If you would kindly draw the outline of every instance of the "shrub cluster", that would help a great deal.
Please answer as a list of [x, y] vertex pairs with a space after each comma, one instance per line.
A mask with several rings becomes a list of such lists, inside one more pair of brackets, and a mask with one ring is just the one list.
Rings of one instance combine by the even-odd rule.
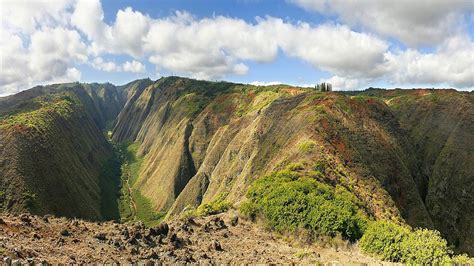
[[377, 221], [371, 223], [365, 232], [359, 243], [360, 248], [366, 253], [388, 261], [419, 265], [424, 264], [440, 264], [465, 263], [471, 260], [465, 255], [461, 255], [450, 258], [449, 256], [450, 252], [447, 245], [447, 241], [443, 239], [438, 231], [426, 229], [418, 229], [412, 230], [409, 226], [398, 225], [392, 222], [386, 221]]
[[[359, 208], [360, 202], [353, 194], [343, 187], [324, 184], [314, 179], [294, 171], [301, 168], [301, 164], [293, 164], [285, 170], [272, 173], [256, 180], [250, 187], [247, 193], [248, 201], [242, 204], [240, 208], [241, 213], [253, 219], [259, 217], [272, 229], [280, 233], [303, 232], [333, 236], [339, 235], [346, 239], [353, 241], [360, 239], [359, 246], [365, 253], [386, 261], [399, 262], [418, 265], [425, 264], [473, 264], [474, 260], [466, 255], [450, 256], [453, 252], [448, 249], [446, 240], [442, 238], [438, 231], [426, 229], [413, 229], [406, 225], [400, 225], [390, 221], [371, 221]], [[202, 206], [199, 208], [212, 209], [220, 209], [214, 206]]]
[[367, 225], [367, 218], [358, 208], [353, 195], [342, 187], [332, 187], [319, 182], [312, 178], [303, 176], [296, 172], [287, 170], [276, 172], [261, 178], [254, 182], [247, 194], [249, 201], [241, 205], [241, 213], [254, 218], [258, 215], [263, 217], [269, 227], [280, 232], [302, 229], [308, 229], [316, 233], [331, 235], [341, 234], [344, 238], [354, 241], [361, 237]]
[[219, 193], [214, 200], [208, 203], [201, 204], [197, 209], [196, 211], [196, 215], [199, 216], [203, 216], [216, 214], [221, 213], [226, 211], [231, 207], [231, 203], [226, 200], [225, 200], [228, 194], [229, 193], [223, 192], [225, 193]]

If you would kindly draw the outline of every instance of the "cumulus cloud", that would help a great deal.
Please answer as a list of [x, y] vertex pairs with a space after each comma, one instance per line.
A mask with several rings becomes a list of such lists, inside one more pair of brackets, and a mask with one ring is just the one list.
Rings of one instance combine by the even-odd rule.
[[352, 90], [360, 88], [360, 87], [366, 83], [367, 83], [367, 81], [363, 81], [359, 79], [354, 79], [342, 77], [336, 75], [328, 79], [323, 79], [319, 81], [329, 83], [331, 84], [334, 90]]
[[[262, 63], [271, 62], [277, 58], [279, 48], [289, 55], [311, 63], [315, 67], [342, 75], [376, 75], [380, 70], [373, 66], [381, 63], [388, 45], [383, 41], [371, 35], [356, 32], [344, 25], [328, 24], [312, 26], [307, 23], [292, 24], [274, 17], [257, 18], [256, 23], [249, 23], [243, 20], [219, 16], [212, 18], [197, 19], [186, 12], [178, 12], [173, 16], [157, 19], [153, 19], [129, 8], [118, 11], [116, 21], [108, 26], [101, 21], [93, 23], [93, 29], [101, 29], [104, 33], [94, 40], [94, 31], [86, 27], [80, 27], [91, 39], [95, 51], [107, 50], [113, 53], [124, 53], [135, 56], [147, 53], [149, 61], [157, 66], [158, 70], [162, 68], [181, 74], [201, 79], [217, 79], [229, 74], [244, 75], [249, 71], [244, 61], [249, 60]], [[88, 8], [90, 9], [100, 9], [100, 3]], [[130, 21], [128, 24], [122, 21]], [[103, 12], [93, 12], [99, 14]]]
[[47, 26], [65, 25], [69, 15], [67, 11], [72, 5], [72, 0], [42, 1], [14, 0], [4, 0], [1, 4], [0, 13], [2, 30], [8, 30], [11, 32], [27, 34], [33, 33], [37, 28]]
[[146, 68], [145, 67], [141, 62], [134, 60], [130, 61], [126, 61], [126, 62], [120, 65], [119, 65], [114, 62], [110, 61], [106, 61], [102, 58], [100, 57], [96, 57], [93, 61], [92, 59], [91, 65], [96, 69], [107, 72], [122, 72], [141, 73], [145, 72]]
[[276, 81], [265, 82], [263, 81], [254, 81], [250, 83], [251, 85], [258, 86], [269, 86], [274, 85], [283, 84], [282, 82]]
[[128, 61], [123, 64], [122, 67], [123, 71], [127, 72], [138, 73], [142, 73], [146, 71], [146, 69], [144, 65], [141, 62], [134, 60], [130, 61]]
[[[472, 3], [464, 0], [450, 1], [424, 1], [391, 1], [292, 0], [306, 9], [338, 16], [339, 22], [316, 24], [293, 22], [273, 17], [258, 17], [251, 22], [236, 18], [217, 16], [210, 18], [197, 18], [183, 10], [166, 17], [154, 18], [128, 7], [119, 10], [111, 22], [104, 22], [104, 13], [100, 0], [62, 0], [53, 4], [49, 1], [30, 2], [7, 0], [0, 10], [2, 16], [0, 48], [1, 63], [0, 94], [26, 88], [32, 84], [57, 80], [74, 80], [80, 78], [79, 65], [88, 65], [101, 71], [142, 73], [147, 71], [142, 61], [146, 60], [155, 65], [156, 70], [203, 79], [220, 79], [230, 75], [246, 75], [249, 71], [249, 62], [271, 63], [282, 53], [289, 57], [296, 58], [332, 75], [327, 81], [333, 83], [335, 89], [353, 89], [381, 80], [397, 84], [445, 84], [449, 86], [474, 87], [473, 60], [474, 49], [472, 40], [464, 28], [466, 10], [473, 10]], [[413, 46], [407, 49], [399, 48], [384, 36], [393, 37]], [[434, 52], [422, 52], [415, 47], [423, 43], [436, 43], [430, 46]], [[129, 57], [128, 61], [116, 63], [115, 55]], [[103, 58], [113, 58], [109, 62]]]
[[474, 87], [474, 43], [467, 35], [456, 35], [446, 40], [434, 51], [430, 53], [423, 53], [414, 49], [391, 51], [385, 53], [383, 62], [380, 66], [381, 71], [379, 76], [372, 77], [368, 76], [364, 76], [353, 78], [346, 76], [334, 76], [328, 79], [321, 80], [333, 84], [333, 88], [341, 90], [348, 90], [361, 88], [365, 86], [370, 86], [371, 82], [383, 80], [387, 81], [395, 86], [401, 86], [405, 85], [410, 86], [433, 84], [444, 86], [451, 86], [464, 89]]
[[71, 20], [72, 25], [86, 34], [89, 40], [93, 40], [99, 42], [103, 42], [103, 40], [107, 38], [110, 33], [107, 26], [103, 21], [104, 16], [101, 4], [99, 0], [80, 0], [75, 3], [74, 8], [74, 12], [72, 13]]
[[440, 84], [453, 85], [460, 88], [474, 87], [474, 42], [471, 41], [468, 36], [462, 35], [454, 36], [447, 40], [432, 53], [422, 53], [416, 50], [410, 49], [394, 53], [387, 53], [387, 61], [389, 77], [390, 81], [394, 84]]
[[388, 46], [385, 42], [373, 36], [367, 34], [355, 32], [343, 25], [325, 24], [313, 27], [306, 23], [301, 23], [297, 25], [286, 23], [280, 19], [270, 18], [261, 23], [262, 27], [266, 28], [268, 32], [274, 32], [280, 48], [289, 56], [293, 56], [310, 63], [315, 67], [340, 75], [349, 76], [378, 76], [383, 70], [378, 67], [384, 60], [384, 55]]
[[45, 28], [38, 30], [31, 35], [29, 45], [25, 46], [21, 37], [8, 31], [1, 31], [0, 50], [1, 63], [0, 68], [2, 75], [0, 75], [0, 93], [5, 94], [5, 92], [16, 92], [29, 86], [42, 82], [67, 81], [77, 81], [80, 76], [78, 69], [71, 66], [74, 62], [78, 63], [87, 61], [87, 48], [85, 44], [81, 42], [79, 32], [58, 27], [56, 28]]
[[119, 71], [120, 67], [118, 66], [113, 62], [108, 61], [104, 61], [103, 58], [99, 57], [96, 57], [91, 63], [92, 66], [96, 69], [107, 72], [115, 72]]
[[429, 45], [433, 43], [438, 43], [463, 30], [468, 14], [474, 10], [474, 5], [472, 0], [456, 0], [452, 1], [438, 0], [421, 0], [417, 1], [407, 0], [390, 1], [370, 0], [357, 1], [351, 0], [290, 0], [290, 1], [308, 10], [330, 15], [336, 14], [344, 22], [354, 26], [362, 26], [368, 29], [384, 35], [396, 38], [407, 44], [412, 46], [423, 45]]

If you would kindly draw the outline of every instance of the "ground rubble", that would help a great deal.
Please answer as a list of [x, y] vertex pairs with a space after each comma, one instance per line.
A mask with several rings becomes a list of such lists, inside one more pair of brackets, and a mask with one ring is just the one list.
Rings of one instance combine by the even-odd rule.
[[50, 216], [37, 216], [26, 214], [0, 216], [0, 265], [48, 265], [69, 264], [120, 265], [195, 264], [263, 264], [320, 263], [337, 264], [342, 263], [373, 264], [378, 262], [362, 255], [355, 249], [321, 248], [310, 246], [304, 247], [288, 241], [267, 231], [253, 223], [240, 218], [233, 212], [205, 217], [178, 219], [149, 228], [142, 223], [122, 224], [111, 222], [90, 222], [78, 219], [69, 219]]

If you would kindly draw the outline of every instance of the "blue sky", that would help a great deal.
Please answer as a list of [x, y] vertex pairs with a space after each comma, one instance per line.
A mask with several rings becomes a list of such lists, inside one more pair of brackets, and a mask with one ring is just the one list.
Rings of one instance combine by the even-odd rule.
[[[270, 16], [282, 18], [294, 22], [303, 21], [314, 24], [319, 24], [332, 21], [331, 18], [309, 12], [285, 1], [276, 1], [242, 0], [232, 1], [212, 0], [198, 1], [194, 0], [176, 1], [167, 0], [163, 1], [150, 0], [146, 1], [109, 1], [101, 1], [104, 9], [104, 20], [112, 24], [116, 17], [117, 11], [129, 6], [138, 11], [156, 18], [172, 16], [175, 12], [184, 10], [190, 13], [198, 19], [207, 17], [220, 16], [243, 19], [249, 23], [256, 23], [256, 17]], [[313, 67], [306, 63], [296, 59], [288, 57], [283, 53], [279, 53], [278, 58], [270, 64], [255, 63], [249, 60], [249, 71], [245, 76], [235, 75], [227, 75], [224, 80], [247, 83], [256, 81], [271, 82], [277, 81], [292, 84], [313, 84], [324, 78], [330, 78], [330, 74]], [[90, 67], [84, 66], [83, 71], [91, 74], [85, 81], [110, 81], [119, 84], [128, 82], [133, 79], [143, 77], [143, 74], [99, 73]], [[160, 73], [164, 75], [181, 74], [166, 70]], [[149, 78], [157, 79], [156, 73], [149, 72]], [[153, 64], [146, 63], [147, 69], [153, 70]], [[117, 60], [125, 61], [130, 58], [122, 57]]]
[[75, 81], [88, 82], [109, 82], [123, 84], [135, 79], [146, 77], [153, 79], [173, 74], [201, 79], [230, 81], [259, 84], [283, 83], [304, 86], [310, 86], [319, 82], [331, 82], [336, 89], [343, 90], [363, 89], [370, 86], [385, 87], [451, 87], [464, 90], [472, 90], [474, 86], [474, 2], [470, 0], [394, 1], [367, 0], [363, 1], [330, 0], [289, 0], [285, 1], [253, 0], [220, 1], [216, 0], [159, 1], [65, 0], [52, 1], [32, 0], [5, 0], [0, 3], [1, 31], [0, 51], [1, 61], [0, 95], [11, 94], [38, 84]]

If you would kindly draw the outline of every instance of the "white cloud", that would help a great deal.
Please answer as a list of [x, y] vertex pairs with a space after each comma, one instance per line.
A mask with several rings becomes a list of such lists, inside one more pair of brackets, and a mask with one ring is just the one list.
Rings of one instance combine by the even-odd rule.
[[123, 71], [127, 72], [138, 73], [142, 73], [146, 71], [146, 69], [144, 65], [142, 63], [135, 60], [131, 60], [133, 61], [128, 61], [123, 64], [122, 67]]
[[106, 35], [110, 34], [107, 25], [103, 21], [104, 16], [101, 4], [99, 0], [78, 0], [75, 4], [74, 8], [74, 12], [72, 13], [71, 20], [72, 25], [76, 27], [84, 33], [86, 34], [89, 40], [93, 40], [97, 42], [101, 42], [109, 36]]
[[82, 43], [80, 36], [76, 31], [62, 28], [57, 28], [51, 29], [47, 28], [35, 32], [31, 37], [31, 43], [29, 49], [29, 68], [37, 75], [39, 80], [47, 80], [53, 77], [62, 75], [66, 70], [68, 65], [72, 62], [87, 62], [87, 49], [84, 43]]
[[[275, 60], [280, 48], [289, 55], [304, 60], [321, 69], [331, 71], [341, 75], [358, 75], [362, 72], [370, 72], [370, 75], [377, 75], [378, 68], [372, 67], [382, 61], [387, 44], [373, 36], [352, 31], [347, 26], [327, 24], [316, 26], [312, 26], [306, 23], [292, 24], [279, 19], [270, 17], [257, 19], [256, 23], [252, 24], [239, 19], [228, 18], [220, 16], [212, 18], [196, 19], [187, 12], [177, 12], [174, 16], [157, 19], [153, 19], [129, 8], [118, 12], [116, 22], [104, 28], [113, 29], [109, 40], [100, 39], [93, 41], [99, 51], [109, 47], [108, 52], [123, 53], [135, 56], [145, 53], [149, 55], [149, 61], [156, 65], [159, 70], [163, 68], [181, 74], [197, 78], [210, 79], [216, 79], [231, 74], [242, 75], [248, 73], [248, 68], [243, 61], [248, 60], [265, 63]], [[131, 38], [123, 38], [131, 34], [118, 34], [118, 32], [128, 32], [128, 29], [122, 30], [120, 25], [125, 25], [124, 20], [131, 21], [135, 28], [141, 33]], [[116, 43], [124, 43], [124, 46], [112, 45]]]
[[394, 37], [411, 46], [424, 45], [430, 45], [434, 43], [438, 43], [463, 30], [467, 14], [474, 10], [474, 2], [471, 0], [456, 0], [452, 1], [440, 0], [420, 0], [416, 1], [408, 0], [389, 1], [371, 0], [364, 0], [360, 1], [350, 0], [289, 0], [292, 2], [308, 10], [331, 15], [336, 14], [344, 22], [354, 26], [360, 25], [368, 29], [384, 35]]
[[389, 80], [394, 84], [445, 84], [448, 86], [455, 86], [461, 88], [474, 87], [474, 42], [471, 41], [468, 36], [462, 35], [455, 36], [445, 41], [434, 53], [422, 53], [416, 50], [411, 49], [394, 53], [387, 53]]
[[118, 66], [113, 62], [109, 62], [102, 60], [104, 59], [100, 57], [96, 57], [93, 61], [92, 59], [91, 65], [95, 68], [102, 71], [109, 72], [115, 72], [120, 71], [120, 67]]
[[133, 56], [138, 57], [143, 55], [143, 41], [148, 31], [150, 23], [148, 17], [140, 13], [141, 12], [133, 11], [129, 6], [124, 10], [120, 10], [117, 12], [115, 24], [113, 26], [111, 30], [115, 45], [117, 50]]
[[46, 82], [44, 84], [57, 83], [78, 82], [81, 78], [81, 72], [77, 69], [73, 67], [74, 68], [70, 68], [66, 69], [66, 71], [62, 76], [54, 77]]
[[2, 95], [6, 91], [13, 93], [32, 85], [39, 83], [45, 83], [59, 80], [66, 81], [75, 81], [81, 76], [77, 69], [71, 66], [74, 63], [81, 63], [87, 61], [87, 47], [81, 40], [79, 35], [76, 31], [65, 29], [61, 27], [53, 28], [43, 28], [34, 32], [31, 36], [29, 44], [26, 47], [20, 36], [7, 31], [1, 31], [0, 50], [1, 63], [0, 68], [2, 75], [0, 75], [0, 92]]
[[[221, 16], [199, 19], [186, 12], [177, 12], [169, 17], [154, 18], [128, 7], [118, 11], [115, 20], [110, 23], [104, 23], [104, 14], [100, 0], [65, 0], [53, 3], [49, 1], [20, 1], [6, 0], [2, 5], [0, 52], [1, 60], [0, 94], [26, 88], [32, 84], [57, 80], [74, 80], [80, 78], [78, 65], [87, 64], [101, 71], [143, 73], [146, 69], [143, 60], [147, 60], [155, 65], [157, 73], [163, 71], [203, 79], [220, 79], [228, 75], [244, 75], [249, 73], [249, 62], [272, 63], [282, 53], [305, 62], [332, 75], [329, 80], [337, 89], [354, 89], [380, 80], [398, 84], [437, 84], [461, 87], [474, 87], [473, 58], [473, 42], [463, 28], [464, 14], [473, 8], [471, 2], [460, 0], [447, 2], [435, 0], [428, 6], [427, 1], [383, 1], [367, 0], [361, 1], [293, 0], [299, 5], [312, 10], [339, 16], [341, 21], [348, 24], [327, 23], [315, 25], [303, 22], [294, 23], [278, 18], [270, 17], [258, 18], [253, 22]], [[391, 36], [410, 44], [435, 43], [432, 53], [421, 52], [415, 48], [397, 50], [389, 41], [375, 35]], [[130, 57], [129, 61], [116, 64], [114, 55]], [[349, 26], [362, 25], [362, 31], [355, 31]], [[372, 33], [364, 32], [368, 28]]]
[[282, 82], [276, 81], [265, 82], [261, 81], [254, 81], [248, 84], [250, 84], [256, 86], [269, 86], [274, 85], [283, 84]]
[[362, 85], [363, 85], [367, 84], [359, 79], [353, 79], [342, 77], [336, 75], [328, 79], [324, 79], [319, 82], [326, 82], [331, 84], [334, 90], [353, 90], [360, 89]]
[[7, 29], [12, 32], [18, 33], [29, 34], [34, 32], [39, 27], [63, 25], [67, 24], [68, 14], [66, 10], [72, 6], [72, 0], [42, 1], [14, 0], [2, 0], [0, 7], [1, 28], [4, 30]]
[[135, 60], [129, 61], [127, 61], [121, 65], [117, 65], [115, 62], [109, 61], [105, 61], [100, 57], [96, 57], [93, 61], [92, 59], [91, 65], [96, 69], [107, 72], [124, 72], [141, 73], [145, 72], [146, 69], [144, 65], [140, 62]]
[[286, 54], [299, 58], [310, 63], [315, 67], [340, 75], [355, 77], [364, 76], [378, 76], [384, 70], [377, 67], [384, 61], [384, 54], [389, 46], [385, 42], [373, 36], [367, 34], [354, 32], [346, 26], [342, 25], [325, 24], [313, 27], [306, 23], [302, 23], [295, 25], [283, 22], [281, 19], [270, 18], [262, 22], [262, 26], [270, 32], [277, 38], [279, 46]]
[[372, 77], [368, 76], [356, 78], [351, 78], [335, 75], [329, 79], [321, 80], [327, 82], [332, 83], [335, 89], [344, 90], [359, 89], [368, 86], [375, 81], [383, 80], [387, 81], [395, 86], [414, 87], [421, 86], [439, 86], [454, 87], [464, 89], [474, 88], [474, 43], [467, 35], [458, 35], [450, 38], [445, 41], [432, 53], [422, 53], [414, 49], [385, 52], [385, 58], [383, 63], [379, 68], [383, 70], [379, 76]]
[[276, 41], [258, 25], [249, 24], [242, 20], [220, 17], [197, 20], [186, 12], [177, 12], [175, 16], [151, 21], [150, 30], [145, 39], [145, 49], [151, 54], [150, 61], [160, 67], [176, 72], [198, 78], [211, 79], [220, 78], [227, 74], [233, 74], [242, 75], [247, 73], [248, 67], [240, 60], [251, 60], [259, 62], [268, 62], [275, 59], [278, 51]]

